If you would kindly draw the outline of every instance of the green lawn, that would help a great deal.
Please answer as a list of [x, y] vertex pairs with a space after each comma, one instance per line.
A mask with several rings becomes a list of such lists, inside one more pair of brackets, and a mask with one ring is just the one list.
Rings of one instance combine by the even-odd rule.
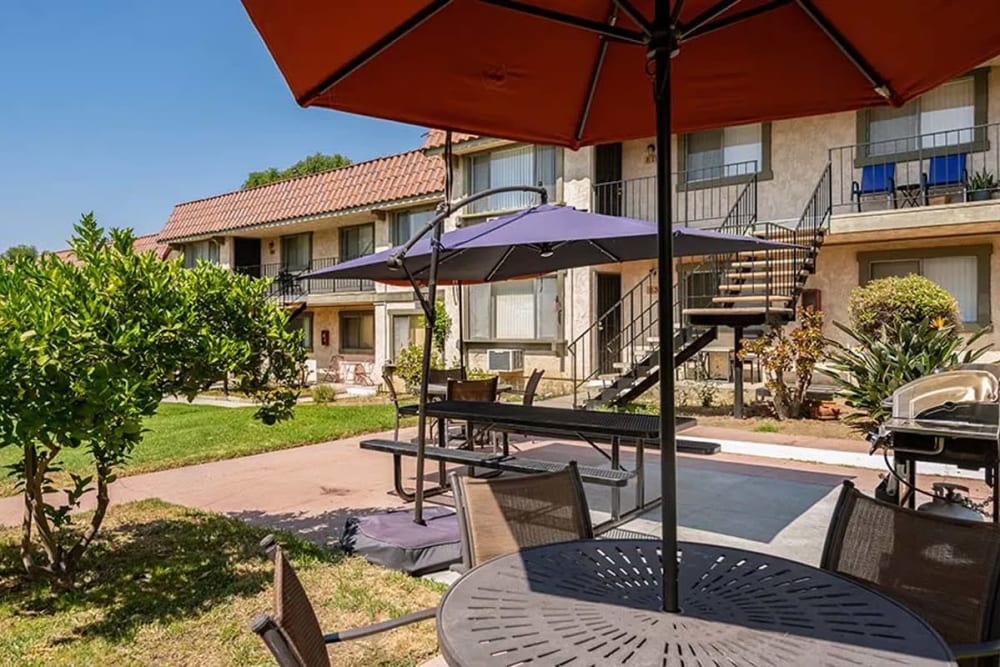
[[[273, 611], [272, 564], [258, 552], [257, 543], [267, 531], [232, 519], [151, 500], [111, 507], [101, 532], [84, 557], [76, 590], [54, 598], [44, 584], [23, 581], [18, 553], [19, 530], [0, 528], [0, 666], [177, 666], [206, 667], [274, 665], [263, 644], [247, 625], [256, 614]], [[362, 559], [318, 547], [283, 532], [277, 540], [298, 570], [325, 632], [354, 627], [436, 605], [445, 587], [368, 564]], [[345, 643], [330, 649], [331, 663], [340, 667], [379, 665], [399, 667], [418, 665], [436, 653], [434, 621], [427, 621], [365, 640]]]
[[[268, 427], [253, 418], [253, 407], [234, 408], [168, 403], [162, 403], [157, 414], [147, 420], [146, 426], [149, 430], [121, 474], [128, 475], [247, 455], [306, 444], [321, 442], [364, 433], [392, 429], [394, 422], [394, 407], [390, 404], [328, 405], [301, 405], [296, 408], [294, 419]], [[65, 474], [71, 472], [89, 475], [88, 454], [82, 450], [63, 450], [59, 457]], [[0, 449], [0, 466], [12, 463], [19, 453], [9, 448]], [[0, 495], [12, 495], [13, 480], [0, 477]]]

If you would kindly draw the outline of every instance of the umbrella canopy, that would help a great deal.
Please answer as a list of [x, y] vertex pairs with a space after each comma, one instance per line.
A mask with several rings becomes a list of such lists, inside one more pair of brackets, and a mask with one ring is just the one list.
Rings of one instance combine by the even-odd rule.
[[[245, 6], [300, 105], [324, 107], [418, 124], [529, 142], [576, 146], [652, 136], [656, 133], [652, 81], [646, 65], [654, 15], [654, 0], [450, 0], [340, 0], [244, 0]], [[996, 0], [672, 0], [666, 13], [680, 42], [673, 64], [673, 130], [679, 132], [904, 102], [1000, 53], [1000, 30]], [[554, 21], [562, 13], [578, 25]]]
[[[657, 252], [657, 229], [655, 224], [640, 220], [602, 215], [559, 206], [542, 205], [521, 212], [445, 233], [441, 237], [438, 283], [473, 283], [505, 280], [545, 274], [556, 270], [618, 262], [655, 259]], [[362, 278], [391, 283], [407, 282], [406, 272], [419, 282], [427, 281], [431, 260], [431, 240], [425, 236], [405, 254], [406, 273], [390, 262], [400, 248], [392, 248], [307, 274], [303, 278]], [[799, 247], [748, 236], [729, 235], [714, 231], [678, 227], [673, 230], [675, 255], [684, 256]]]
[[[500, 138], [572, 147], [656, 136], [658, 294], [670, 295], [673, 253], [671, 166], [671, 133], [906, 102], [1000, 53], [1000, 21], [996, 20], [996, 0], [560, 0], [399, 0], [390, 4], [362, 0], [242, 0], [299, 103]], [[662, 373], [660, 390], [663, 610], [679, 612], [677, 570], [676, 458], [673, 373]], [[670, 298], [660, 298], [656, 309], [662, 358], [673, 358], [674, 314]], [[422, 477], [418, 474], [415, 514], [419, 521]], [[420, 428], [417, 463], [421, 470], [424, 435]]]

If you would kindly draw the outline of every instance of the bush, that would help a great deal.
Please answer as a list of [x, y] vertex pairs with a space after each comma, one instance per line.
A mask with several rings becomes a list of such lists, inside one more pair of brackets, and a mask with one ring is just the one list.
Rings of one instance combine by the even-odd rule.
[[466, 378], [469, 380], [478, 380], [489, 379], [497, 375], [496, 373], [477, 368], [466, 368]]
[[313, 387], [312, 394], [313, 402], [317, 404], [323, 404], [335, 402], [336, 398], [336, 392], [333, 386], [329, 385], [321, 384]]
[[[395, 361], [395, 375], [405, 382], [408, 392], [415, 393], [418, 389], [421, 377], [423, 353], [423, 346], [418, 344], [412, 344], [401, 350]], [[436, 349], [432, 349], [430, 368], [444, 368], [441, 355]]]
[[873, 280], [852, 292], [849, 303], [850, 327], [869, 337], [891, 337], [903, 323], [934, 322], [938, 328], [948, 327], [957, 328], [960, 322], [958, 304], [954, 297], [934, 282], [922, 276], [911, 275], [904, 277], [891, 277]]
[[[435, 321], [432, 333], [433, 346], [442, 356], [445, 352], [447, 340], [452, 328], [452, 321], [443, 301], [435, 301]], [[425, 326], [425, 320], [422, 314], [419, 318], [419, 327]]]
[[[972, 363], [988, 350], [989, 344], [979, 348], [972, 348], [976, 341], [986, 333], [985, 328], [964, 341], [952, 326], [940, 326], [940, 322], [901, 322], [895, 336], [888, 338], [873, 335], [835, 323], [856, 345], [849, 347], [833, 341], [830, 369], [822, 371], [833, 379], [849, 406], [864, 410], [869, 418], [877, 424], [885, 420], [891, 412], [883, 406], [883, 401], [905, 383], [961, 363]], [[858, 420], [860, 415], [848, 415], [847, 420]]]
[[711, 408], [715, 403], [718, 397], [718, 387], [715, 385], [708, 382], [701, 382], [696, 386], [695, 391], [702, 408]]
[[[772, 409], [776, 419], [801, 418], [806, 396], [816, 364], [826, 347], [826, 343], [822, 333], [823, 314], [810, 308], [800, 308], [798, 314], [800, 325], [786, 335], [783, 326], [774, 326], [763, 336], [755, 340], [744, 341], [741, 347], [741, 359], [748, 354], [756, 354], [764, 371]], [[787, 378], [790, 374], [795, 376], [794, 386], [788, 386]]]

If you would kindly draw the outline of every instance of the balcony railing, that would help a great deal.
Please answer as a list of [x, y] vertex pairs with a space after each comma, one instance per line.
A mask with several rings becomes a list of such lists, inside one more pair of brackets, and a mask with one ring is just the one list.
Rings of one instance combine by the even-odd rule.
[[366, 279], [305, 279], [300, 276], [313, 271], [337, 265], [341, 260], [335, 257], [315, 258], [306, 266], [283, 267], [280, 263], [233, 267], [237, 272], [273, 280], [272, 293], [285, 299], [318, 294], [374, 291], [374, 282]]
[[[704, 228], [716, 228], [723, 224], [748, 182], [755, 178], [757, 173], [757, 161], [748, 161], [675, 173], [672, 180], [675, 188], [673, 218], [675, 224]], [[596, 184], [592, 190], [592, 211], [599, 213], [655, 221], [657, 208], [656, 183], [655, 175]]]
[[897, 209], [990, 199], [997, 196], [1000, 171], [1000, 124], [991, 124], [838, 147], [830, 149], [832, 200], [834, 214], [842, 214]]

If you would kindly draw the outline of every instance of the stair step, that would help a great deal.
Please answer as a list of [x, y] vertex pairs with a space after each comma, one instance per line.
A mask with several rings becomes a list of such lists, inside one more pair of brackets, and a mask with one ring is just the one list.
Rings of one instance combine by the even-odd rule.
[[745, 283], [741, 284], [724, 284], [719, 286], [719, 292], [752, 292], [757, 291], [763, 293], [770, 291], [769, 287], [767, 283]]
[[726, 278], [731, 279], [756, 279], [761, 278], [765, 279], [775, 272], [765, 271], [750, 271], [746, 272], [729, 272], [725, 274]]
[[793, 297], [789, 295], [752, 295], [748, 296], [722, 296], [713, 298], [711, 303], [740, 303], [761, 302], [768, 301], [772, 303], [786, 303], [792, 301]]
[[788, 308], [762, 307], [706, 308], [683, 309], [682, 312], [685, 316], [724, 315], [754, 315], [759, 314], [792, 315], [794, 310]]
[[763, 259], [734, 261], [730, 263], [730, 267], [735, 268], [757, 268], [771, 266], [783, 266], [791, 264], [797, 264], [810, 261], [797, 258], [785, 258], [783, 259], [775, 259], [769, 260]]

